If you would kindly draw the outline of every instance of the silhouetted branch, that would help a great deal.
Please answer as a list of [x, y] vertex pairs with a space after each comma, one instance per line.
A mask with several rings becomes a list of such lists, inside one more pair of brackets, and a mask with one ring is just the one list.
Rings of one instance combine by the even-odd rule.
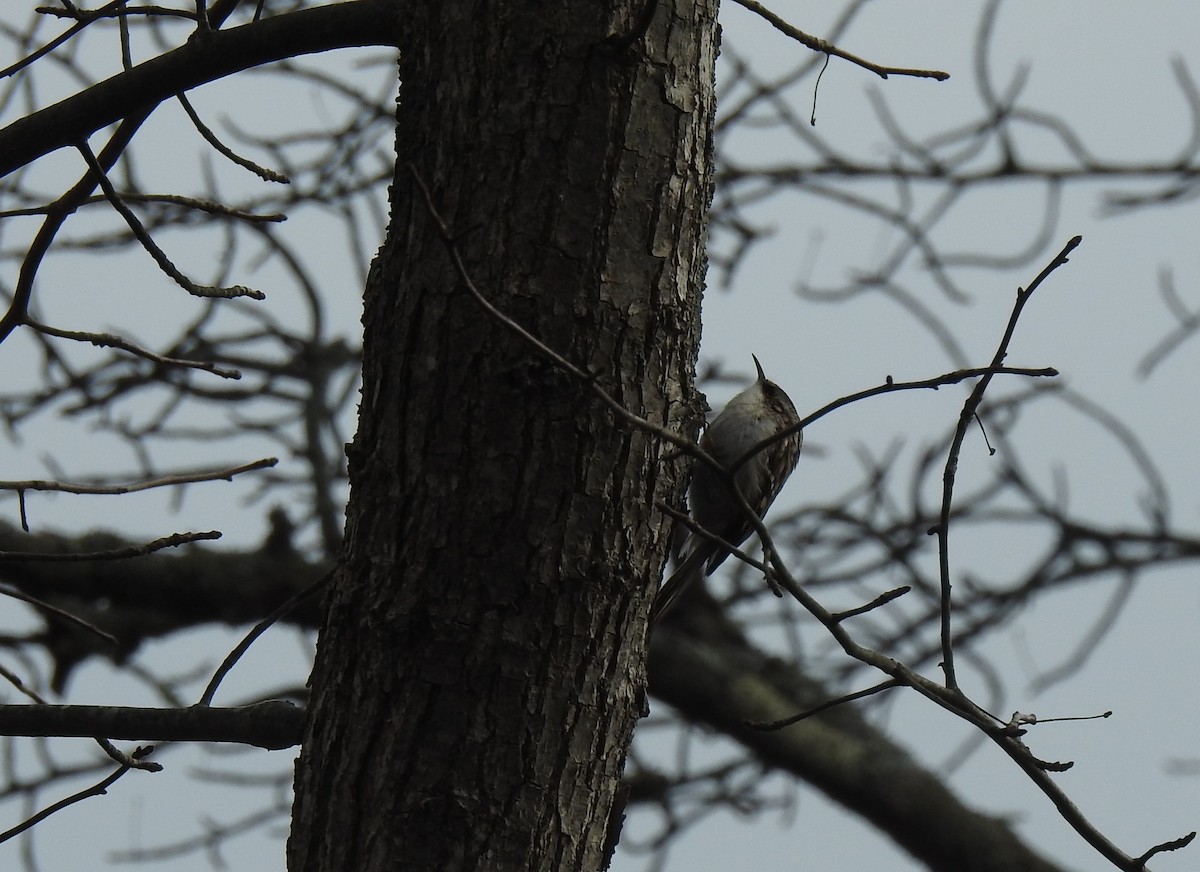
[[285, 701], [273, 700], [234, 708], [221, 708], [202, 705], [185, 708], [143, 708], [112, 706], [66, 705], [0, 705], [0, 735], [78, 737], [104, 736], [112, 739], [166, 741], [225, 742], [251, 745], [270, 750], [282, 749], [299, 744], [305, 715], [304, 709]]
[[[949, 535], [954, 485], [960, 451], [967, 429], [975, 418], [984, 394], [992, 379], [991, 373], [984, 375], [976, 384], [963, 406], [947, 456], [943, 478], [942, 502], [939, 523], [935, 530], [939, 543], [939, 572], [941, 580], [941, 614], [942, 666], [948, 687], [957, 689], [951, 626], [951, 584], [949, 562]], [[993, 367], [999, 367], [1005, 359], [1019, 319], [1027, 301], [1049, 275], [1058, 268], [1068, 262], [1068, 256], [1082, 241], [1082, 237], [1076, 236], [1071, 239], [1058, 254], [1037, 276], [1027, 288], [1019, 288], [1014, 306], [992, 362]]]
[[755, 0], [734, 0], [740, 5], [763, 18], [779, 31], [803, 44], [812, 50], [843, 59], [870, 71], [884, 79], [892, 75], [935, 79], [941, 81], [949, 78], [951, 74], [941, 71], [893, 67], [880, 65], [844, 51], [824, 40], [807, 34], [792, 25]]
[[[55, 813], [85, 799], [106, 794], [107, 789], [131, 769], [127, 766], [121, 766], [109, 776], [96, 784], [72, 795], [44, 809], [18, 825], [0, 834], [0, 842], [4, 842], [26, 831]], [[139, 749], [135, 754], [139, 759], [151, 753], [153, 749]]]
[[78, 562], [102, 560], [121, 560], [149, 555], [157, 551], [199, 541], [209, 541], [221, 538], [221, 533], [217, 531], [180, 533], [161, 538], [143, 545], [81, 553], [52, 553], [0, 551], [0, 563], [23, 562], [31, 563], [38, 562], [49, 563]]
[[0, 178], [54, 150], [76, 144], [99, 129], [134, 114], [144, 114], [163, 101], [204, 84], [262, 64], [312, 53], [357, 46], [398, 45], [400, 19], [390, 0], [351, 0], [268, 17], [258, 22], [200, 35], [182, 46], [92, 86], [49, 107], [19, 119], [0, 131]]
[[0, 490], [61, 492], [85, 495], [123, 495], [158, 488], [213, 481], [232, 481], [234, 477], [246, 473], [275, 467], [279, 459], [271, 457], [234, 467], [171, 473], [149, 480], [133, 482], [126, 484], [96, 484], [74, 483], [45, 480], [0, 481]]

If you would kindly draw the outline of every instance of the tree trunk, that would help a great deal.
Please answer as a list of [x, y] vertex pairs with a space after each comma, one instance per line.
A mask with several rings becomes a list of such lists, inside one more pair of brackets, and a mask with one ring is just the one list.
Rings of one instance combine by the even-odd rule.
[[397, 173], [391, 191], [392, 222], [366, 288], [363, 392], [358, 433], [350, 451], [352, 488], [343, 556], [318, 647], [309, 724], [298, 769], [288, 866], [293, 870], [588, 870], [602, 867], [606, 830], [632, 729], [643, 705], [646, 616], [670, 529], [654, 502], [681, 498], [680, 471], [668, 445], [617, 420], [588, 389], [487, 313], [466, 290], [408, 168], [428, 186], [473, 283], [496, 307], [572, 362], [594, 373], [598, 384], [636, 414], [685, 433], [698, 420], [691, 403], [706, 214], [710, 198], [716, 0], [660, 6], [644, 36], [627, 45], [608, 36], [635, 33], [645, 3], [447, 1], [398, 7], [401, 51]]

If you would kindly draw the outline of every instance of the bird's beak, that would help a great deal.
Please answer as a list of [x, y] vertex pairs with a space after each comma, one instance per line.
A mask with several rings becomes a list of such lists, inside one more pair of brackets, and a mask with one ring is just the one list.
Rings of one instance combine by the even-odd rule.
[[762, 368], [756, 356], [752, 354], [752, 358], [754, 361], [756, 367], [758, 380], [761, 381], [765, 381], [766, 377]]

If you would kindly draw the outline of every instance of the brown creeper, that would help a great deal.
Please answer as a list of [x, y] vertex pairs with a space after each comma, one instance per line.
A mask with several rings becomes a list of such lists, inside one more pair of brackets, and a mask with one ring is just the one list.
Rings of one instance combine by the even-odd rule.
[[[733, 397], [707, 428], [700, 441], [699, 447], [727, 469], [759, 442], [797, 424], [800, 419], [790, 398], [778, 385], [766, 378], [756, 356], [754, 360], [758, 375], [756, 382]], [[696, 524], [732, 545], [741, 546], [754, 528], [725, 482], [710, 466], [697, 462], [689, 490], [690, 515]], [[802, 431], [797, 431], [763, 449], [732, 472], [736, 487], [761, 519], [796, 466], [803, 440]], [[681, 548], [677, 567], [659, 590], [651, 611], [651, 625], [661, 619], [693, 582], [712, 573], [730, 553], [712, 540], [691, 532]]]

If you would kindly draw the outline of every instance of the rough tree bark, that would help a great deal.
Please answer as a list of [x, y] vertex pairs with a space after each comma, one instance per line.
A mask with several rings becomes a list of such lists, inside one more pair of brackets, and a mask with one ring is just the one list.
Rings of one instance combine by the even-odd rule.
[[646, 605], [661, 568], [667, 527], [654, 502], [680, 499], [680, 471], [667, 444], [616, 422], [589, 391], [488, 315], [467, 292], [413, 181], [420, 177], [454, 235], [470, 278], [491, 302], [568, 359], [593, 372], [601, 386], [632, 411], [680, 431], [695, 425], [691, 386], [710, 188], [716, 1], [661, 6], [640, 36], [641, 0], [612, 3], [455, 0], [398, 7], [401, 53], [397, 172], [391, 191], [392, 222], [366, 288], [363, 391], [358, 434], [350, 450], [352, 491], [344, 550], [312, 676], [311, 715], [299, 768], [288, 864], [292, 870], [586, 870], [602, 866], [607, 824], [633, 726], [643, 707]]

